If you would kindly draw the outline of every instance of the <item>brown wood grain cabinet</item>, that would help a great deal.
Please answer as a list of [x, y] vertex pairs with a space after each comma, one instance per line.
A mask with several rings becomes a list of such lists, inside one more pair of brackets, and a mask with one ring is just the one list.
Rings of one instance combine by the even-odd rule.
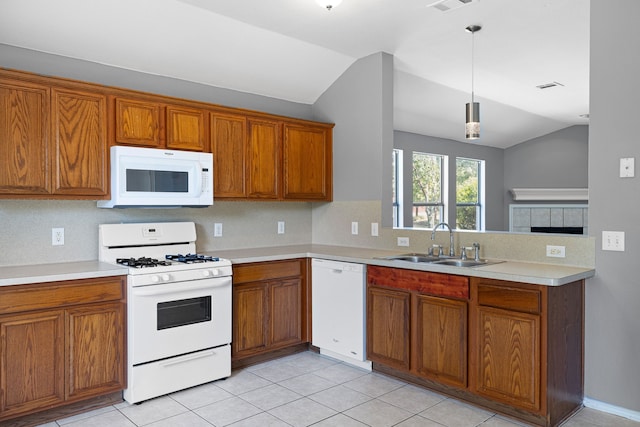
[[308, 296], [306, 274], [306, 259], [294, 259], [296, 260], [277, 261], [234, 265], [233, 288], [232, 359], [236, 365], [245, 358], [271, 354], [279, 350], [308, 342], [307, 321]]
[[2, 287], [0, 293], [0, 422], [20, 416], [119, 391], [125, 388], [125, 276]]
[[278, 121], [248, 118], [248, 138], [246, 164], [246, 181], [247, 197], [251, 199], [278, 199], [280, 190], [280, 184], [281, 134], [281, 126]]
[[0, 195], [17, 197], [46, 198], [99, 199], [108, 195], [107, 172], [107, 100], [105, 94], [72, 87], [54, 87], [16, 79], [4, 78], [0, 73], [0, 156], [2, 163], [0, 170]]
[[460, 387], [466, 387], [467, 377], [467, 305], [469, 286], [467, 277], [428, 272], [373, 266], [367, 266], [367, 354], [370, 360], [402, 371], [406, 373]]
[[283, 143], [283, 198], [290, 200], [331, 200], [332, 196], [332, 133], [325, 127], [304, 126], [285, 122], [283, 130], [284, 134]]
[[113, 102], [113, 119], [115, 130], [115, 143], [118, 144], [170, 149], [209, 152], [209, 140], [207, 131], [208, 121], [208, 112], [204, 109], [168, 103], [161, 98], [140, 98], [117, 96]]
[[247, 116], [212, 112], [210, 117], [211, 129], [211, 150], [214, 160], [214, 194], [216, 198], [229, 199], [242, 199], [247, 197], [245, 180], [247, 160]]
[[375, 370], [397, 376], [535, 425], [557, 426], [581, 407], [583, 398], [584, 309], [584, 280], [558, 286], [547, 286], [375, 266], [367, 266], [367, 352]]

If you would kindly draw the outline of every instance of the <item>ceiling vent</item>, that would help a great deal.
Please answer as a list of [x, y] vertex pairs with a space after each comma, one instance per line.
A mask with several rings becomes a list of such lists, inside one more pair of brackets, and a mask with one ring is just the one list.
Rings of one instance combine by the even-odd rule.
[[564, 85], [558, 82], [553, 81], [553, 82], [548, 83], [535, 86], [539, 89], [546, 89], [558, 86], [564, 86]]
[[475, 3], [480, 0], [438, 0], [428, 5], [427, 7], [432, 7], [439, 10], [443, 12], [447, 12], [451, 10], [457, 9], [468, 4]]

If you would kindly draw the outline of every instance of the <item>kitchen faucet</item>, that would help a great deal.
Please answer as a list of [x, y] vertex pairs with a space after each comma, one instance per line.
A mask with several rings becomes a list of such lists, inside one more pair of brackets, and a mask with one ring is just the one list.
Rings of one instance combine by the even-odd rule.
[[446, 223], [444, 222], [440, 222], [442, 223], [437, 224], [433, 229], [431, 237], [431, 240], [435, 240], [435, 233], [438, 227], [443, 226], [447, 226], [445, 227], [449, 229], [450, 241], [450, 247], [449, 256], [451, 257], [455, 257], [454, 238], [453, 231], [450, 226]]

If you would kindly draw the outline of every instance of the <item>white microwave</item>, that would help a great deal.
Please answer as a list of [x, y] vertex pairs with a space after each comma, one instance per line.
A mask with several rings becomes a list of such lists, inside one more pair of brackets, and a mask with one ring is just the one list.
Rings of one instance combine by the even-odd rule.
[[111, 199], [96, 202], [99, 208], [159, 207], [205, 207], [213, 204], [213, 154], [206, 153], [122, 146], [112, 146], [110, 151], [111, 173]]

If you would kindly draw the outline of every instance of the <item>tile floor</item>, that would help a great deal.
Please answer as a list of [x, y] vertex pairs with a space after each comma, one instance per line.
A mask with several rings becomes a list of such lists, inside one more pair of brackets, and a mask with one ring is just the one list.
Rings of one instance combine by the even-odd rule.
[[[231, 377], [147, 401], [137, 405], [131, 405], [126, 402], [45, 424], [41, 427], [128, 427], [141, 426], [164, 427], [208, 427], [212, 426], [255, 427], [305, 426], [330, 427], [373, 426], [424, 427], [512, 427], [524, 425], [487, 411], [378, 373], [371, 373], [311, 352], [304, 352], [233, 372]], [[640, 423], [586, 408], [565, 423], [563, 427], [640, 427]]]

